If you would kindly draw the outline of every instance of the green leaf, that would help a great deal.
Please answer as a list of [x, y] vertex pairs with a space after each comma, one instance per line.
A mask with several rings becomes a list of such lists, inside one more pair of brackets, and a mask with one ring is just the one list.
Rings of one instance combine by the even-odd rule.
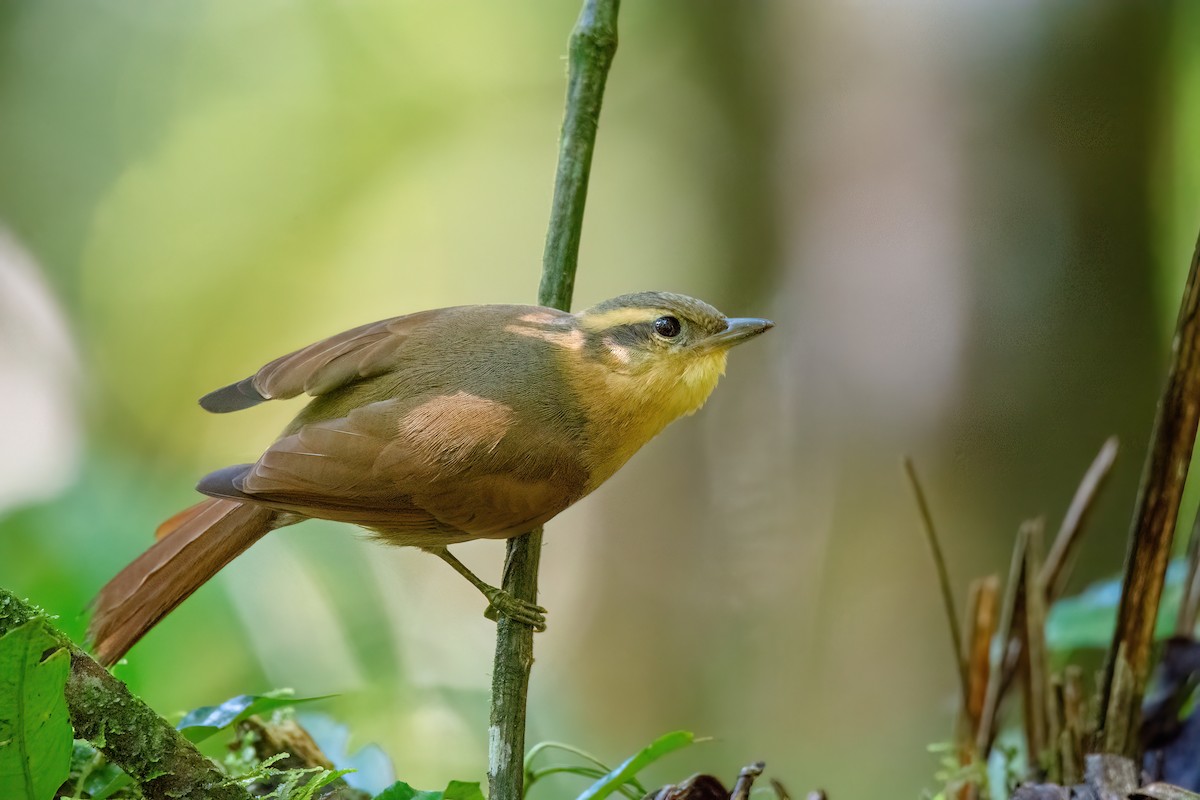
[[687, 731], [676, 731], [661, 736], [645, 748], [630, 757], [586, 790], [576, 800], [600, 800], [619, 790], [623, 785], [632, 781], [641, 770], [668, 754], [692, 744], [695, 740], [694, 734]]
[[217, 706], [208, 706], [197, 708], [185, 715], [176, 728], [192, 743], [199, 743], [253, 715], [266, 713], [277, 709], [320, 700], [327, 699], [330, 695], [308, 698], [296, 698], [290, 689], [280, 689], [261, 695], [239, 695], [224, 702]]
[[424, 791], [416, 790], [402, 780], [397, 782], [376, 796], [373, 800], [484, 800], [480, 782], [471, 782], [451, 781], [443, 791]]
[[344, 776], [350, 770], [324, 770], [320, 768], [308, 768], [306, 769], [289, 770], [278, 773], [285, 778], [277, 790], [274, 796], [288, 800], [312, 800], [318, 792]]
[[81, 740], [75, 740], [73, 748], [69, 780], [71, 785], [79, 787], [92, 800], [104, 800], [131, 782], [129, 776], [118, 766], [108, 761], [91, 743]]
[[484, 796], [479, 782], [472, 782], [450, 781], [446, 788], [442, 794], [443, 800], [484, 800]]
[[374, 800], [442, 800], [443, 792], [425, 791], [419, 791], [402, 781], [397, 782], [376, 796]]
[[49, 800], [69, 775], [73, 736], [64, 694], [70, 666], [70, 654], [47, 629], [42, 619], [33, 619], [0, 637], [0, 796], [8, 800]]
[[[1047, 617], [1046, 626], [1046, 642], [1053, 651], [1068, 652], [1080, 649], [1105, 649], [1111, 644], [1121, 592], [1121, 578], [1117, 577], [1091, 585], [1078, 595], [1060, 600], [1053, 605]], [[1155, 639], [1170, 637], [1182, 594], [1182, 586], [1186, 578], [1186, 561], [1176, 558], [1168, 566], [1165, 586], [1156, 621]]]
[[[603, 777], [611, 771], [611, 767], [586, 751], [571, 744], [552, 741], [543, 741], [532, 747], [526, 755], [523, 763], [525, 776], [524, 795], [528, 796], [532, 787], [541, 779], [554, 774], [573, 774], [595, 781]], [[539, 768], [535, 768], [534, 764], [540, 754], [549, 750], [560, 750], [576, 756], [595, 766], [575, 765], [568, 764]], [[645, 789], [635, 780], [626, 788], [636, 790], [638, 798], [646, 794]], [[627, 795], [632, 793], [626, 790]]]
[[92, 794], [92, 800], [106, 800], [117, 792], [131, 784], [132, 780], [128, 774], [122, 771], [106, 784]]

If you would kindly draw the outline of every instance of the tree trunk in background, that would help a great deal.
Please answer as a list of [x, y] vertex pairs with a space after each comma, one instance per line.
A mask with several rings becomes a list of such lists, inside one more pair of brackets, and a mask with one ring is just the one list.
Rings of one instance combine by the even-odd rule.
[[[1099, 507], [1078, 566], [1079, 579], [1119, 573], [1139, 474], [1167, 361], [1170, 328], [1159, 316], [1173, 317], [1176, 300], [1165, 310], [1155, 306], [1155, 286], [1160, 278], [1154, 237], [1164, 229], [1155, 223], [1156, 197], [1169, 196], [1166, 186], [1154, 186], [1165, 148], [1167, 119], [1163, 112], [1171, 14], [1168, 6], [1137, 7], [1111, 2], [1084, 21], [1061, 11], [1039, 20], [1047, 46], [1030, 54], [1030, 84], [1000, 101], [1003, 105], [972, 133], [972, 149], [984, 156], [998, 148], [1001, 169], [975, 172], [972, 215], [977, 222], [971, 252], [977, 314], [973, 352], [964, 375], [964, 395], [950, 435], [972, 468], [988, 468], [993, 489], [977, 499], [993, 520], [1014, 529], [1018, 518], [1045, 512], [1053, 525], [1062, 517], [1072, 489], [1106, 435], [1117, 433], [1122, 451], [1113, 481]], [[1011, 537], [993, 541], [985, 555], [997, 564]]]

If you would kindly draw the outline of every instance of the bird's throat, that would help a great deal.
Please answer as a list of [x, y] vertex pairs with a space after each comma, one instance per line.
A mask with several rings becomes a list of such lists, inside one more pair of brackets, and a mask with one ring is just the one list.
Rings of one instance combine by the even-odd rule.
[[634, 375], [610, 373], [589, 375], [586, 382], [599, 390], [591, 392], [583, 404], [588, 420], [584, 459], [590, 468], [589, 491], [603, 483], [643, 446], [674, 420], [694, 413], [702, 407], [725, 371], [726, 351], [700, 355], [644, 373]]

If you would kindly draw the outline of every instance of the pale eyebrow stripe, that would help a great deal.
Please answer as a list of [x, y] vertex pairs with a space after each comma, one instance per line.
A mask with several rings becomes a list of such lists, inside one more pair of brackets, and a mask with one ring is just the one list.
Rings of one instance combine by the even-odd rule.
[[652, 321], [662, 315], [673, 313], [663, 309], [639, 308], [619, 308], [593, 315], [586, 315], [580, 318], [580, 327], [590, 332], [597, 332], [623, 325], [628, 325]]

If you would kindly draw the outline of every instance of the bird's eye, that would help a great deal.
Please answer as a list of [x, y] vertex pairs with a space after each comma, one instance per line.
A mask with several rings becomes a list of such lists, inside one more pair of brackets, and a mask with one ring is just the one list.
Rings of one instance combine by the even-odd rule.
[[654, 327], [656, 333], [666, 338], [672, 338], [678, 335], [681, 331], [681, 325], [678, 319], [673, 316], [664, 316], [655, 320]]

